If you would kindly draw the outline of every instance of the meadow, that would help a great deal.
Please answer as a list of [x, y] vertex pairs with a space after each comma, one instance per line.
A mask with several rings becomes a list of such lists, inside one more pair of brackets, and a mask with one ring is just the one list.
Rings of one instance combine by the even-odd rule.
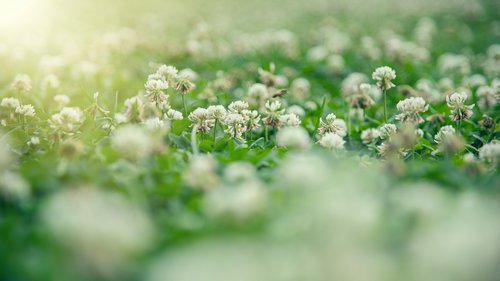
[[411, 1], [407, 0], [339, 1], [228, 1], [131, 1], [0, 0], [0, 280], [84, 280], [212, 281], [377, 280], [500, 281], [500, 54], [500, 4], [492, 0]]

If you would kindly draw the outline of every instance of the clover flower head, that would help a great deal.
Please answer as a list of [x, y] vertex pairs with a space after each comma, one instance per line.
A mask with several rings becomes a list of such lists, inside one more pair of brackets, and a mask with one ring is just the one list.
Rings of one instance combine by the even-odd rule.
[[468, 97], [467, 93], [463, 92], [457, 92], [450, 95], [446, 96], [446, 101], [448, 106], [451, 110], [450, 118], [455, 121], [463, 120], [471, 118], [473, 111], [474, 104], [470, 105], [464, 105]]
[[344, 146], [345, 142], [342, 138], [342, 137], [337, 134], [333, 133], [325, 133], [318, 142], [321, 146], [330, 149], [335, 150], [339, 150], [344, 149]]
[[207, 133], [209, 132], [211, 128], [215, 125], [215, 121], [207, 109], [199, 107], [193, 111], [189, 114], [188, 118], [192, 123], [193, 121], [193, 126], [196, 126], [198, 132]]
[[228, 108], [229, 112], [234, 113], [240, 113], [244, 110], [248, 109], [249, 108], [249, 104], [248, 103], [244, 101], [238, 100], [239, 101], [235, 101], [229, 104]]
[[395, 135], [397, 133], [397, 129], [396, 125], [392, 124], [388, 123], [390, 124], [383, 124], [379, 129], [380, 133], [380, 137], [383, 139], [388, 139]]
[[[132, 161], [136, 161], [145, 158], [153, 153], [154, 149], [154, 143], [152, 138], [148, 131], [143, 127], [136, 125], [129, 124], [120, 127], [115, 130], [111, 138], [111, 143], [113, 148], [118, 152], [125, 158]], [[147, 126], [154, 126], [159, 125], [160, 121], [151, 120]]]
[[322, 136], [328, 133], [333, 133], [338, 135], [341, 137], [345, 137], [347, 133], [347, 128], [345, 122], [341, 119], [337, 119], [335, 115], [336, 114], [331, 113], [327, 115], [325, 119], [327, 121], [320, 120], [320, 124], [321, 124], [318, 130], [320, 135]]
[[5, 97], [7, 98], [3, 98], [0, 104], [0, 106], [5, 108], [14, 109], [18, 108], [20, 105], [19, 99], [11, 97]]
[[497, 165], [500, 161], [500, 142], [496, 141], [483, 145], [479, 150], [479, 158], [483, 161], [491, 163], [495, 165]]
[[280, 119], [280, 126], [285, 127], [298, 127], [301, 123], [301, 121], [298, 116], [292, 113], [287, 113], [289, 114], [284, 114], [279, 117]]
[[171, 81], [175, 79], [177, 79], [179, 70], [174, 66], [168, 65], [163, 64], [157, 69], [156, 74], [158, 74], [162, 76], [167, 81]]
[[59, 94], [57, 95], [55, 95], [53, 99], [58, 105], [59, 107], [63, 107], [70, 103], [71, 100], [70, 99], [67, 95]]
[[20, 106], [16, 108], [15, 113], [27, 117], [34, 117], [36, 113], [35, 110], [35, 108], [30, 104], [26, 104], [28, 105], [20, 105]]
[[220, 120], [224, 119], [227, 113], [226, 109], [221, 105], [212, 105], [207, 108], [209, 114], [214, 118]]
[[361, 137], [363, 144], [368, 144], [373, 142], [378, 139], [381, 135], [381, 133], [379, 129], [375, 128], [368, 128], [370, 129], [363, 130], [361, 134]]
[[31, 90], [32, 88], [32, 82], [31, 77], [25, 74], [19, 74], [17, 75], [16, 75], [11, 85], [12, 88], [18, 91], [25, 92], [27, 92]]
[[206, 191], [210, 190], [216, 187], [219, 182], [219, 178], [216, 173], [217, 165], [217, 161], [210, 155], [206, 154], [202, 154], [193, 156], [190, 160], [187, 168], [183, 174], [183, 178], [188, 186], [194, 189], [198, 189]]
[[307, 149], [310, 145], [310, 138], [306, 130], [301, 127], [287, 127], [278, 131], [276, 139], [278, 146], [291, 148], [294, 149]]
[[396, 72], [391, 68], [387, 66], [383, 66], [376, 69], [372, 74], [372, 79], [374, 79], [375, 80], [378, 87], [383, 90], [387, 90], [392, 88], [396, 86], [391, 82], [396, 78]]
[[456, 131], [453, 126], [449, 125], [447, 125], [442, 127], [441, 127], [434, 137], [434, 141], [438, 144], [442, 142], [445, 138], [456, 133]]
[[180, 112], [176, 110], [172, 109], [168, 109], [166, 113], [165, 114], [166, 119], [173, 121], [176, 120], [182, 120], [183, 118], [183, 114]]
[[398, 102], [397, 108], [401, 113], [395, 116], [396, 120], [399, 120], [404, 123], [414, 123], [418, 124], [424, 121], [422, 117], [418, 114], [421, 112], [424, 112], [428, 110], [428, 106], [425, 101], [422, 97], [411, 97], [404, 100]]
[[247, 126], [245, 118], [242, 114], [236, 113], [230, 113], [228, 114], [227, 114], [223, 122], [227, 127], [225, 131], [227, 133], [233, 137], [234, 138], [240, 140], [244, 140], [242, 139], [242, 135], [246, 130]]

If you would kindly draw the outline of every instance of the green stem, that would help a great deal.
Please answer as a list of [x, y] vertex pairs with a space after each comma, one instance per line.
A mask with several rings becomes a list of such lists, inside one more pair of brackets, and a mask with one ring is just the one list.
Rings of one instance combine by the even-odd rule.
[[186, 99], [184, 94], [183, 93], [182, 98], [184, 109], [184, 113], [186, 118], [188, 117], [187, 110]]
[[351, 140], [351, 129], [352, 125], [351, 118], [351, 109], [348, 105], [347, 113], [348, 129], [348, 139], [350, 143]]
[[387, 101], [386, 92], [385, 88], [383, 92], [384, 100], [384, 113], [385, 123], [387, 124], [388, 121], [387, 116]]
[[218, 122], [218, 119], [215, 119], [215, 122], [213, 130], [213, 142], [212, 146], [213, 150], [215, 148], [216, 138], [216, 134]]

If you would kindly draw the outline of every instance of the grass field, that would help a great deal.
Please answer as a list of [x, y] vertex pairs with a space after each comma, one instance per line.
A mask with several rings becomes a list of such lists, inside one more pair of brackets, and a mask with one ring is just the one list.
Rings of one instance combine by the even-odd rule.
[[168, 281], [383, 280], [500, 281], [500, 125], [500, 4], [494, 0], [411, 1], [407, 0], [215, 1], [132, 1], [0, 0], [0, 221], [0, 280], [129, 280]]

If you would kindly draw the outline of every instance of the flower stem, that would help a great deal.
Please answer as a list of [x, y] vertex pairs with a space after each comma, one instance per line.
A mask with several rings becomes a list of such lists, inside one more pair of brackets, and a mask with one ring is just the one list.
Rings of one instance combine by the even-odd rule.
[[213, 142], [212, 146], [213, 150], [215, 148], [216, 138], [216, 134], [218, 122], [218, 119], [215, 119], [215, 122], [213, 130]]
[[189, 116], [187, 114], [187, 108], [185, 95], [183, 93], [182, 98], [183, 104], [185, 117]]
[[385, 88], [383, 92], [384, 98], [384, 114], [385, 122], [386, 124], [388, 120], [387, 117], [387, 101], [386, 92]]

